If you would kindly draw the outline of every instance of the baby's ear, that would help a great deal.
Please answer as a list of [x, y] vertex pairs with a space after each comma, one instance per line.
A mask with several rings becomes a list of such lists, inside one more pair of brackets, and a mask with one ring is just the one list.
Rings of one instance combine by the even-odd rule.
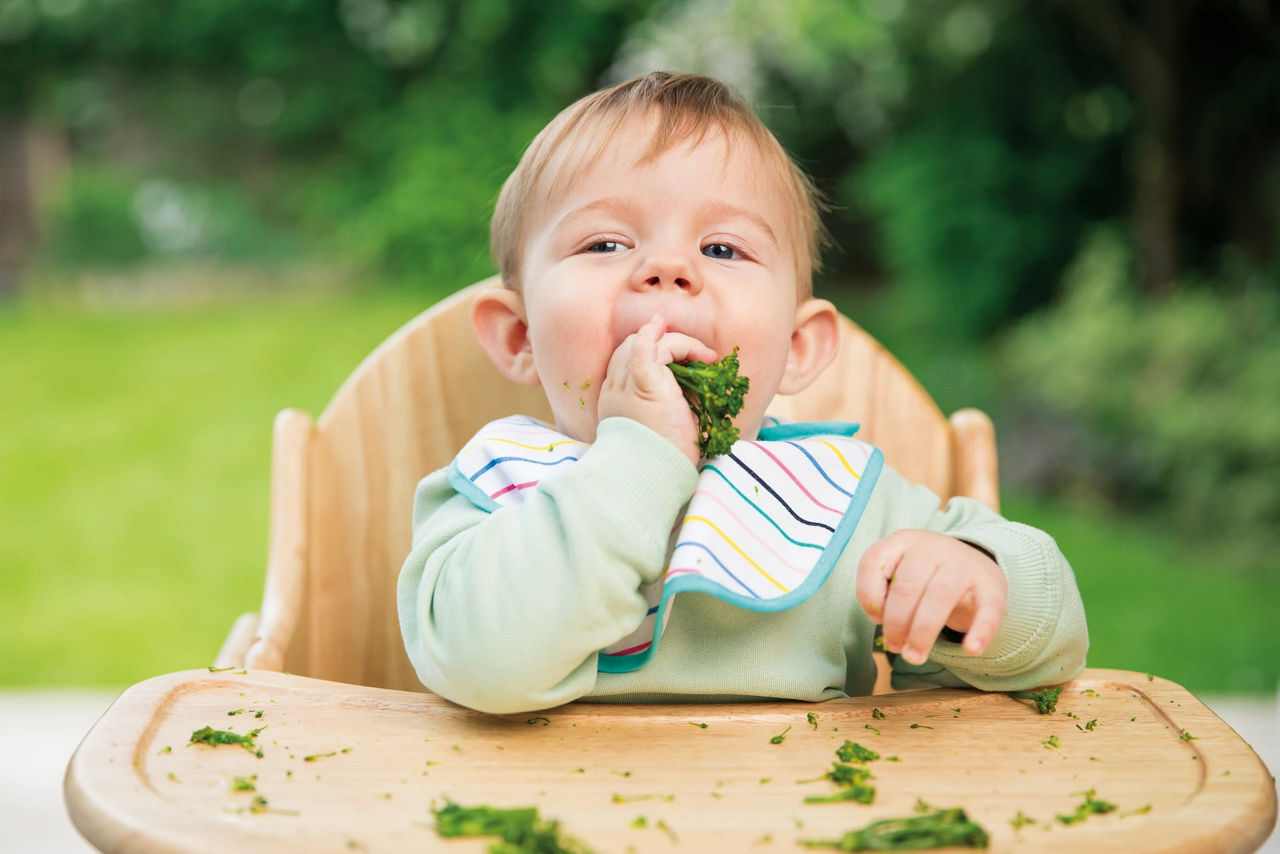
[[533, 358], [522, 296], [519, 292], [505, 288], [495, 288], [481, 291], [472, 306], [471, 321], [475, 335], [491, 361], [500, 373], [509, 380], [522, 385], [536, 386], [540, 384]]
[[838, 346], [838, 313], [833, 305], [825, 300], [811, 298], [805, 301], [798, 307], [795, 327], [791, 339], [787, 363], [778, 391], [782, 394], [795, 394], [805, 389], [834, 359]]

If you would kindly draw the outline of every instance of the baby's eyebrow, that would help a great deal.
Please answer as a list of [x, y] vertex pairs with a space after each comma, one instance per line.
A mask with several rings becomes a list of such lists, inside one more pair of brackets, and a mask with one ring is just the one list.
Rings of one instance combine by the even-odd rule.
[[594, 213], [619, 213], [624, 214], [634, 209], [634, 204], [623, 197], [615, 196], [606, 196], [566, 213], [554, 226], [553, 231], [559, 231], [573, 220]]
[[719, 220], [731, 218], [739, 218], [747, 220], [762, 230], [773, 243], [777, 245], [777, 238], [773, 230], [766, 220], [756, 212], [722, 200], [714, 200], [703, 205], [700, 210], [706, 219], [713, 220]]

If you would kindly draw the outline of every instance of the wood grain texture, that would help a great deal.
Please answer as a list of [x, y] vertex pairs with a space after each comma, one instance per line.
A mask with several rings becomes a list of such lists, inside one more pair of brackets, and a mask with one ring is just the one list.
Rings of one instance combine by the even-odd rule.
[[[492, 279], [463, 290], [425, 311], [388, 338], [357, 367], [313, 426], [305, 413], [288, 410], [277, 420], [272, 479], [271, 552], [259, 634], [247, 656], [249, 666], [298, 673], [336, 681], [412, 690], [421, 688], [403, 649], [395, 606], [395, 580], [410, 546], [412, 495], [419, 479], [450, 462], [457, 450], [486, 422], [517, 412], [551, 420], [541, 388], [514, 385], [497, 373], [474, 338], [469, 317], [476, 292], [498, 284]], [[888, 462], [910, 480], [927, 485], [943, 499], [960, 494], [998, 503], [993, 435], [989, 419], [974, 410], [957, 431], [910, 374], [891, 354], [847, 318], [840, 318], [840, 348], [834, 364], [802, 394], [774, 399], [773, 414], [793, 420], [848, 420], [862, 423], [859, 436], [881, 447]]]
[[[269, 672], [184, 672], [151, 679], [127, 690], [80, 745], [68, 768], [64, 789], [70, 815], [81, 832], [103, 851], [340, 851], [352, 843], [365, 851], [484, 851], [485, 841], [437, 839], [430, 808], [448, 798], [465, 805], [534, 806], [599, 852], [801, 850], [798, 839], [831, 839], [876, 819], [910, 814], [918, 798], [936, 807], [960, 806], [987, 829], [993, 851], [1240, 852], [1255, 850], [1276, 822], [1276, 792], [1266, 767], [1233, 731], [1180, 685], [1125, 671], [1090, 670], [1064, 688], [1056, 714], [1040, 715], [1025, 701], [970, 690], [938, 689], [820, 703], [631, 706], [572, 704], [542, 713], [491, 716], [456, 707], [432, 695], [346, 685]], [[869, 763], [877, 791], [874, 804], [805, 804], [804, 796], [830, 794], [835, 787], [819, 778], [846, 738], [878, 751], [882, 758]], [[205, 726], [245, 733], [258, 726], [262, 759], [237, 746], [186, 746], [193, 731]], [[1054, 816], [1071, 813], [1089, 788], [1118, 809], [1067, 827]], [[231, 791], [232, 779], [254, 775], [255, 793]], [[1017, 831], [1009, 823], [1019, 810], [1037, 822]], [[269, 812], [248, 811], [254, 793], [267, 799]], [[679, 845], [655, 826], [660, 818], [675, 833]], [[769, 740], [790, 726], [781, 745]], [[1056, 734], [1060, 749], [1042, 744]], [[642, 814], [647, 828], [630, 826]]]

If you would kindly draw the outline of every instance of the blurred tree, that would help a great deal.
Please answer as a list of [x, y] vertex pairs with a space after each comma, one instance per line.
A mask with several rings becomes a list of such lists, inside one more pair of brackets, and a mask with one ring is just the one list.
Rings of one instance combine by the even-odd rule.
[[[79, 161], [98, 159], [130, 172], [139, 188], [151, 177], [190, 183], [236, 181], [270, 222], [304, 228], [333, 252], [400, 273], [463, 278], [485, 272], [483, 229], [492, 195], [532, 132], [559, 108], [600, 83], [660, 66], [705, 71], [732, 81], [757, 101], [766, 120], [839, 206], [828, 219], [844, 253], [831, 257], [830, 281], [891, 281], [918, 330], [959, 341], [977, 339], [1055, 297], [1060, 272], [1091, 223], [1130, 217], [1144, 286], [1158, 292], [1181, 269], [1211, 271], [1221, 246], [1238, 243], [1257, 266], [1276, 264], [1279, 240], [1280, 18], [1275, 0], [857, 0], [576, 0], [552, 6], [528, 0], [309, 0], [138, 3], [101, 0], [9, 0], [0, 6], [0, 117], [5, 235], [31, 233], [37, 204], [21, 204], [17, 136], [34, 123], [62, 129]], [[137, 216], [126, 194], [116, 201], [117, 217]], [[83, 210], [72, 199], [52, 210]]]
[[1181, 269], [1211, 273], [1225, 244], [1240, 244], [1259, 267], [1280, 262], [1280, 61], [1280, 11], [1265, 0], [919, 0], [796, 0], [785, 7], [756, 0], [686, 0], [632, 32], [613, 77], [659, 63], [726, 76], [753, 97], [782, 140], [840, 204], [829, 223], [846, 254], [833, 256], [828, 278], [837, 281], [887, 280], [910, 328], [953, 344], [984, 336], [1056, 297], [1061, 272], [1093, 223], [1129, 218], [1146, 289], [1161, 292]]
[[1276, 171], [1280, 149], [1280, 6], [1263, 0], [1136, 0], [1108, 2], [1069, 0], [1064, 6], [1082, 33], [1107, 50], [1136, 101], [1135, 126], [1130, 136], [1134, 241], [1143, 288], [1150, 293], [1168, 293], [1180, 270], [1179, 248], [1186, 242], [1191, 253], [1203, 253], [1207, 245], [1233, 243], [1246, 248], [1262, 263], [1276, 260], [1278, 216], [1275, 188], [1266, 178]]
[[[489, 204], [508, 166], [528, 139], [527, 129], [594, 85], [611, 61], [629, 23], [656, 5], [650, 0], [578, 0], [549, 9], [534, 0], [313, 0], [137, 3], [96, 0], [56, 4], [11, 0], [0, 6], [0, 127], [42, 123], [64, 131], [78, 160], [104, 160], [133, 173], [198, 181], [235, 178], [279, 221], [305, 224], [328, 245], [401, 272], [435, 264], [440, 250], [483, 255]], [[9, 206], [0, 211], [4, 231], [29, 226], [30, 209]], [[444, 262], [436, 272], [457, 273], [458, 263]]]

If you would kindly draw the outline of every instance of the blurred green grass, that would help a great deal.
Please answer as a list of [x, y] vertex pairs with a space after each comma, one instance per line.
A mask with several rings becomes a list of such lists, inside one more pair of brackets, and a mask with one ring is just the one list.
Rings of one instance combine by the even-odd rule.
[[[265, 564], [271, 422], [277, 410], [291, 405], [318, 414], [352, 368], [388, 334], [442, 294], [377, 293], [268, 301], [187, 310], [89, 311], [18, 304], [0, 307], [0, 559], [0, 685], [126, 685], [151, 675], [209, 664], [235, 616], [258, 607]], [[1093, 637], [1089, 665], [1147, 671], [1176, 680], [1195, 691], [1273, 691], [1280, 676], [1273, 631], [1280, 622], [1280, 580], [1205, 563], [1148, 520], [1127, 520], [1041, 498], [1005, 495], [1005, 513], [1053, 533], [1077, 571]]]

